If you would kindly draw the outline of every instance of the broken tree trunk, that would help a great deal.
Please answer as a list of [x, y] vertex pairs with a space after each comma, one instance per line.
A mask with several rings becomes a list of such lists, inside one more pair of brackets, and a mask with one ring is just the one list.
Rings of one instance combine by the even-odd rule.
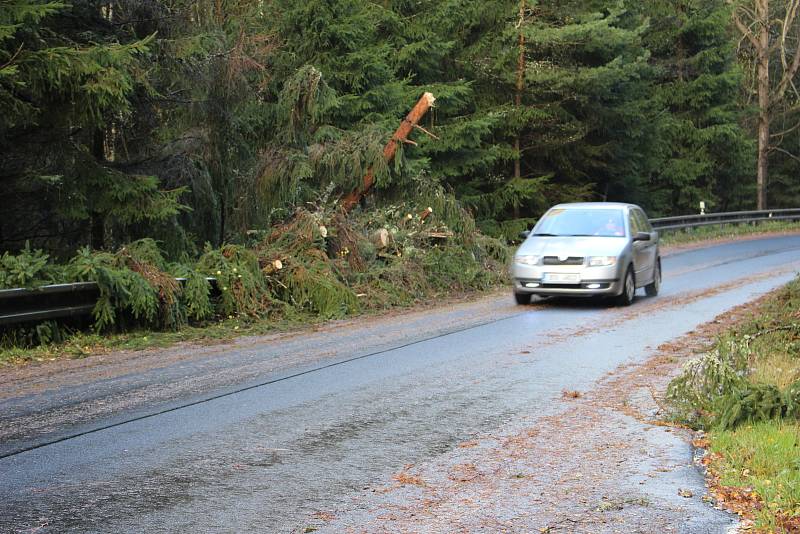
[[[408, 136], [422, 118], [427, 112], [433, 104], [435, 100], [433, 94], [426, 92], [422, 96], [412, 110], [404, 119], [401, 124], [385, 147], [383, 153], [384, 161], [391, 162], [395, 155], [397, 150], [398, 143], [408, 142]], [[373, 186], [375, 181], [373, 169], [370, 168], [364, 177], [362, 186], [354, 190], [342, 199], [342, 207], [345, 212], [349, 211], [354, 206], [359, 203], [361, 199]]]

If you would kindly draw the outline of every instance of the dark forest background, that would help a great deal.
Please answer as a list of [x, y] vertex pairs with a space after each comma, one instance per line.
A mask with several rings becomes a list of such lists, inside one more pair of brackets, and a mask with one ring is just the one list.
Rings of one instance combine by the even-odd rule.
[[[17, 251], [28, 244], [64, 258], [83, 246], [106, 250], [143, 237], [155, 238], [170, 257], [196, 256], [205, 244], [235, 243], [286, 220], [298, 207], [334, 201], [357, 186], [368, 168], [374, 168], [378, 186], [358, 209], [362, 212], [434, 193], [454, 197], [487, 235], [510, 238], [552, 204], [560, 201], [599, 200], [638, 202], [653, 216], [694, 213], [703, 200], [709, 212], [757, 208], [757, 131], [766, 109], [772, 127], [765, 151], [770, 171], [763, 187], [767, 207], [800, 206], [798, 101], [791, 61], [798, 49], [795, 2], [772, 2], [767, 21], [773, 100], [758, 99], [759, 50], [746, 33], [758, 24], [736, 15], [751, 13], [746, 3], [717, 0], [375, 0], [146, 0], [46, 2], [31, 0], [0, 0], [0, 251]], [[425, 90], [437, 96], [433, 110], [390, 165], [382, 161], [382, 149], [401, 120]]]

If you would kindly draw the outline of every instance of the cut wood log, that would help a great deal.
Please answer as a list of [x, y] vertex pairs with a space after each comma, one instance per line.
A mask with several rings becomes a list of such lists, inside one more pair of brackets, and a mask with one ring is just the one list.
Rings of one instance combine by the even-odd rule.
[[[410, 113], [406, 116], [385, 147], [383, 153], [383, 158], [387, 163], [392, 161], [397, 151], [398, 143], [403, 143], [408, 142], [408, 136], [414, 128], [431, 107], [435, 101], [435, 97], [432, 93], [426, 92], [421, 97]], [[374, 172], [371, 167], [364, 176], [362, 186], [355, 189], [344, 198], [341, 203], [342, 209], [346, 212], [360, 202], [361, 198], [370, 191], [375, 181]]]
[[270, 261], [262, 268], [262, 272], [266, 274], [271, 274], [283, 269], [284, 266], [282, 261], [279, 258], [274, 260]]
[[453, 237], [454, 237], [454, 233], [450, 231], [434, 231], [430, 232], [424, 233], [424, 237], [428, 238], [432, 240], [438, 240], [445, 241]]
[[384, 249], [388, 247], [390, 243], [390, 234], [388, 230], [384, 228], [382, 228], [373, 233], [372, 238], [372, 242], [379, 250]]

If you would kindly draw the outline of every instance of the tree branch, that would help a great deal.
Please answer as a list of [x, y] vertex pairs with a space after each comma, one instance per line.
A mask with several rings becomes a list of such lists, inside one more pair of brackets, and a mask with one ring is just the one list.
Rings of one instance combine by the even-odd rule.
[[2, 70], [6, 68], [12, 64], [15, 60], [22, 50], [24, 46], [24, 42], [22, 45], [21, 43], [19, 47], [17, 50], [5, 64], [1, 65], [0, 66], [0, 70]]
[[770, 147], [770, 151], [776, 151], [782, 153], [786, 155], [792, 159], [798, 162], [800, 162], [800, 157], [794, 155], [786, 150], [776, 146]]
[[792, 82], [792, 80], [800, 67], [800, 46], [796, 47], [794, 53], [791, 64], [787, 64], [786, 53], [786, 38], [792, 25], [797, 17], [798, 7], [800, 7], [800, 0], [791, 0], [789, 8], [783, 22], [780, 51], [781, 53], [781, 60], [783, 68], [783, 73], [776, 92], [773, 102], [782, 100], [785, 93]]
[[[743, 23], [738, 14], [736, 10], [744, 9], [740, 6], [736, 6], [732, 12], [732, 16], [734, 23], [742, 34], [751, 44], [754, 48], [758, 49], [758, 42], [754, 34], [750, 28]], [[730, 6], [734, 4], [733, 0], [727, 0], [727, 2]]]
[[772, 134], [769, 136], [772, 138], [782, 137], [791, 133], [799, 128], [800, 128], [800, 121], [798, 121], [795, 125], [783, 131], [778, 133]]

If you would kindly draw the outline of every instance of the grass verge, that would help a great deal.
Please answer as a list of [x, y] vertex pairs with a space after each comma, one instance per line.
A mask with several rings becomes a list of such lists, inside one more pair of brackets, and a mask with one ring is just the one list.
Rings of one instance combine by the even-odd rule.
[[764, 532], [800, 533], [800, 323], [800, 279], [796, 279], [764, 301], [748, 318], [722, 334], [709, 352], [687, 363], [681, 375], [671, 382], [667, 393], [677, 420], [694, 428], [708, 430], [707, 439], [697, 444], [709, 450], [704, 460], [709, 470], [711, 490], [719, 500], [741, 515], [752, 520], [756, 530]]
[[672, 246], [704, 241], [722, 239], [730, 239], [742, 236], [770, 233], [783, 233], [800, 232], [800, 222], [782, 221], [769, 221], [753, 224], [728, 224], [691, 228], [684, 230], [662, 232], [661, 240], [663, 246]]
[[753, 518], [756, 528], [769, 532], [800, 532], [800, 426], [796, 422], [780, 421], [766, 421], [750, 425], [744, 425], [734, 430], [714, 432], [710, 434], [711, 468], [712, 480], [718, 494], [722, 494], [727, 502], [738, 503], [742, 514]]
[[120, 333], [100, 334], [87, 330], [77, 330], [67, 335], [65, 341], [29, 347], [0, 347], [0, 365], [15, 365], [33, 362], [53, 361], [60, 358], [80, 359], [117, 350], [143, 350], [169, 347], [182, 342], [207, 343], [224, 342], [240, 336], [259, 335], [284, 331], [304, 325], [310, 325], [321, 321], [315, 317], [308, 316], [302, 320], [298, 318], [291, 320], [255, 320], [248, 318], [234, 318], [185, 327], [177, 331], [160, 331], [140, 329]]

